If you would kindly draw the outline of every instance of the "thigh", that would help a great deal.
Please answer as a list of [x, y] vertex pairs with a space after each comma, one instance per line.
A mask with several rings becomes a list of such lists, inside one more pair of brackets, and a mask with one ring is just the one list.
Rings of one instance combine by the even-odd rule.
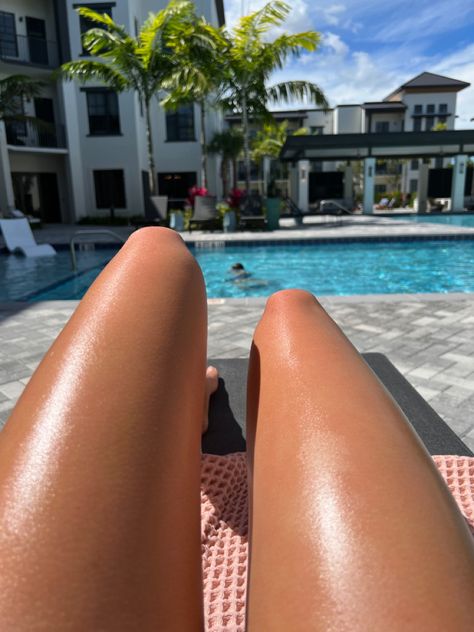
[[166, 229], [152, 228], [136, 232], [97, 279], [31, 379], [0, 438], [0, 628], [7, 630], [189, 630], [202, 628], [200, 534], [200, 440], [205, 393], [206, 343], [206, 299], [201, 271], [178, 235]]
[[472, 624], [472, 587], [474, 583], [474, 560], [472, 540], [458, 509], [425, 450], [397, 406], [348, 340], [311, 295], [298, 291], [286, 291], [271, 297], [254, 336], [249, 371], [247, 432], [251, 494], [248, 628], [252, 630], [468, 630]]

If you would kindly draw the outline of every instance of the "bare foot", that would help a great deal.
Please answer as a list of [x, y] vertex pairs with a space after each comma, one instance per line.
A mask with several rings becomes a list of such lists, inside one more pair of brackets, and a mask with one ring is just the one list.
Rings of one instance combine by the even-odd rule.
[[206, 393], [205, 406], [202, 429], [203, 434], [207, 431], [208, 427], [208, 423], [209, 401], [212, 394], [217, 390], [218, 384], [218, 371], [214, 366], [209, 366], [206, 371]]

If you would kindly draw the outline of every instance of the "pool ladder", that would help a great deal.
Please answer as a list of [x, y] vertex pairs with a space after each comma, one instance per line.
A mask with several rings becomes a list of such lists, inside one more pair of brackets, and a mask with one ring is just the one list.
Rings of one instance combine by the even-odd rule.
[[114, 237], [117, 240], [124, 244], [126, 240], [118, 234], [112, 231], [104, 229], [96, 230], [80, 230], [75, 232], [70, 240], [70, 244], [71, 263], [73, 271], [76, 272], [77, 270], [77, 263], [75, 247], [76, 243], [78, 237], [83, 237], [99, 235], [106, 235]]

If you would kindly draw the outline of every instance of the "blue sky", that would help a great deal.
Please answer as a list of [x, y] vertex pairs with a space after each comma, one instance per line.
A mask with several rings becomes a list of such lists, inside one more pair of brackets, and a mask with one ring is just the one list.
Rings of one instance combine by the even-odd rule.
[[[390, 0], [385, 2], [370, 0], [320, 0], [287, 0], [293, 8], [285, 29], [294, 32], [312, 29], [321, 33], [321, 42], [318, 52], [290, 62], [286, 68], [275, 76], [275, 80], [294, 78], [311, 80], [322, 88], [332, 105], [382, 99], [398, 86], [423, 71], [433, 72], [469, 82], [472, 86], [458, 94], [457, 128], [474, 128], [474, 84], [474, 0]], [[246, 13], [265, 5], [265, 0], [224, 0], [227, 23], [231, 26], [240, 15], [243, 6]]]

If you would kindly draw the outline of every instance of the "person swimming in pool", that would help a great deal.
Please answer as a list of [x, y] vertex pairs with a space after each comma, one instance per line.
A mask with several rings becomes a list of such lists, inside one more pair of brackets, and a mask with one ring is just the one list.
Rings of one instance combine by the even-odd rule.
[[251, 277], [253, 275], [247, 271], [242, 263], [237, 262], [231, 266], [230, 270], [232, 274], [231, 280], [234, 282], [238, 282]]

